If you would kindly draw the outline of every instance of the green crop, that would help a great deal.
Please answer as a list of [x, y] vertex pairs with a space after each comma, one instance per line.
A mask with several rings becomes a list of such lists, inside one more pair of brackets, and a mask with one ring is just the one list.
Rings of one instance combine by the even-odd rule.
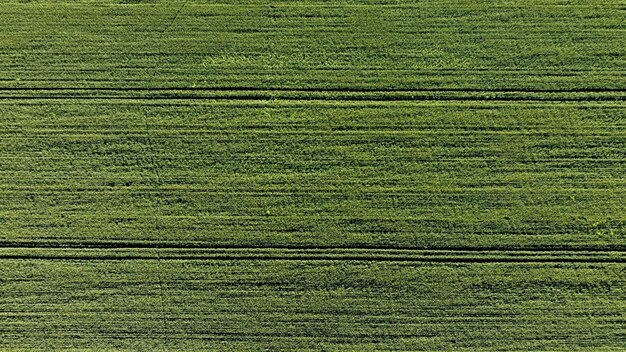
[[207, 351], [309, 350], [330, 351], [427, 350], [624, 350], [626, 311], [626, 49], [625, 2], [613, 0], [570, 1], [318, 0], [286, 1], [7, 0], [0, 6], [0, 351], [67, 350]]

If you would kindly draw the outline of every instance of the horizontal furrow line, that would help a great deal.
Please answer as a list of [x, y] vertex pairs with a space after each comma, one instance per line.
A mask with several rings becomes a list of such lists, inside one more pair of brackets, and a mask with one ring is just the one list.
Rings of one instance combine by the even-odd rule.
[[470, 88], [455, 87], [431, 88], [387, 88], [383, 87], [377, 88], [323, 87], [271, 87], [267, 88], [248, 86], [231, 86], [183, 87], [177, 87], [173, 86], [165, 87], [69, 87], [0, 87], [0, 92], [7, 91], [18, 91], [22, 92], [37, 91], [120, 91], [145, 92], [156, 91], [160, 92], [165, 91], [210, 91], [225, 92], [229, 91], [280, 92], [337, 92], [360, 93], [371, 93], [384, 92], [392, 93], [397, 92], [401, 93], [440, 92], [480, 92], [497, 93], [501, 92], [510, 93], [592, 93], [615, 92], [626, 92], [626, 88], [590, 88], [586, 87], [574, 88], [560, 88], [556, 89], [544, 88]]
[[558, 263], [562, 262], [577, 263], [625, 263], [626, 259], [624, 252], [608, 251], [582, 252], [552, 251], [554, 252], [542, 251], [536, 253], [532, 251], [487, 251], [399, 250], [325, 249], [315, 250], [264, 248], [183, 249], [143, 248], [97, 250], [91, 249], [40, 248], [14, 248], [0, 249], [0, 259], [25, 260], [33, 259], [50, 260], [214, 260], [222, 261], [235, 260], [255, 260], [324, 261], [383, 261], [406, 262], [457, 262], [461, 263], [504, 262], [520, 263], [533, 262]]
[[518, 258], [508, 257], [414, 257], [354, 256], [325, 256], [313, 255], [291, 256], [269, 255], [236, 255], [230, 256], [216, 255], [204, 256], [200, 255], [192, 256], [148, 256], [128, 255], [124, 256], [106, 255], [48, 255], [26, 254], [22, 255], [6, 254], [0, 254], [0, 260], [94, 260], [117, 261], [140, 260], [152, 260], [161, 261], [165, 260], [202, 261], [358, 261], [381, 262], [422, 262], [445, 263], [626, 263], [626, 258], [590, 258], [586, 257], [578, 258], [572, 257], [568, 258], [554, 257], [522, 257]]
[[17, 249], [30, 248], [43, 250], [50, 249], [81, 249], [85, 250], [102, 249], [136, 249], [141, 250], [162, 249], [166, 250], [189, 249], [220, 251], [242, 250], [249, 251], [279, 250], [290, 251], [365, 251], [370, 250], [396, 252], [484, 252], [502, 252], [513, 253], [517, 252], [530, 253], [583, 253], [590, 252], [609, 253], [626, 253], [626, 246], [617, 244], [601, 246], [560, 246], [542, 247], [530, 246], [526, 247], [496, 246], [483, 247], [473, 246], [441, 246], [431, 247], [419, 246], [411, 247], [370, 245], [348, 246], [316, 245], [247, 245], [229, 244], [212, 245], [202, 242], [187, 242], [183, 241], [171, 242], [145, 241], [59, 241], [42, 240], [38, 241], [0, 241], [0, 248], [11, 249]]
[[402, 96], [360, 96], [356, 95], [342, 96], [284, 96], [262, 95], [216, 95], [212, 96], [206, 95], [176, 94], [163, 95], [143, 96], [89, 95], [45, 95], [41, 96], [29, 95], [0, 96], [0, 100], [8, 101], [17, 100], [75, 100], [98, 101], [106, 100], [127, 101], [166, 101], [170, 100], [223, 101], [337, 101], [366, 101], [382, 102], [389, 101], [393, 102], [430, 101], [491, 101], [540, 102], [583, 102], [606, 101], [619, 102], [626, 101], [626, 96], [622, 95], [606, 96], [561, 96], [557, 97], [549, 96], [450, 96], [424, 95]]

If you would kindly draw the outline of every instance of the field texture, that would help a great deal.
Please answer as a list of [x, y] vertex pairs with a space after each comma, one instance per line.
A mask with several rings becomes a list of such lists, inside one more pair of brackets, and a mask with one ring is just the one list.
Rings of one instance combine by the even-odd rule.
[[415, 1], [393, 0], [191, 0], [187, 1], [131, 0], [6, 0], [0, 2], [0, 350], [163, 351], [208, 351], [551, 350], [626, 351], [626, 1], [620, 0], [429, 0]]

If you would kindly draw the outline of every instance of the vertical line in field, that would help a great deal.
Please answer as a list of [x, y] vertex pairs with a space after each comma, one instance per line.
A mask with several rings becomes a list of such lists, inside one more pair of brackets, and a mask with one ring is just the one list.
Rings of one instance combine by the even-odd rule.
[[[145, 133], [146, 141], [148, 148], [151, 171], [154, 175], [155, 196], [153, 217], [155, 222], [155, 228], [158, 236], [160, 234], [163, 228], [160, 217], [161, 211], [160, 203], [161, 195], [160, 196], [161, 181], [155, 156], [155, 150], [152, 141], [150, 130], [148, 112], [144, 110]], [[165, 302], [163, 289], [164, 283], [164, 279], [161, 267], [161, 259], [158, 248], [155, 248], [154, 252], [157, 260], [157, 266], [156, 275], [159, 294], [159, 301], [161, 308], [161, 317], [163, 333], [163, 339], [165, 340], [168, 329], [167, 318], [165, 310]]]
[[187, 4], [189, 0], [185, 0], [182, 4], [178, 10], [175, 15], [167, 26], [161, 31], [160, 36], [160, 37], [164, 36], [162, 35], [169, 30], [175, 22], [184, 8]]
[[[145, 125], [145, 134], [149, 155], [150, 167], [154, 176], [154, 182], [156, 198], [154, 204], [154, 217], [156, 231], [158, 236], [162, 232], [163, 228], [162, 222], [160, 217], [161, 211], [160, 203], [161, 199], [160, 188], [161, 190], [161, 180], [156, 159], [156, 153], [152, 139], [148, 110], [144, 110], [143, 116]], [[154, 251], [157, 262], [156, 276], [159, 293], [159, 297], [161, 309], [162, 333], [162, 338], [165, 342], [167, 340], [168, 324], [165, 306], [164, 281], [165, 281], [162, 269], [162, 261], [157, 247]], [[158, 39], [159, 41], [163, 39], [165, 34], [174, 24], [184, 8], [187, 4], [189, 0], [185, 0], [178, 9], [175, 14], [165, 27], [159, 32]], [[152, 69], [152, 73], [146, 83], [148, 89], [154, 88], [152, 83], [158, 74], [159, 68], [159, 55]], [[162, 55], [167, 54], [157, 46], [157, 52]]]

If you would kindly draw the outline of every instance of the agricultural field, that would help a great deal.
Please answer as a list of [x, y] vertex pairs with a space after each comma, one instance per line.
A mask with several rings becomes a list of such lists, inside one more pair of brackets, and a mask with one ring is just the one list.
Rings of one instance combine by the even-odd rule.
[[552, 350], [626, 351], [626, 1], [622, 0], [273, 0], [7, 0], [0, 2], [0, 351], [213, 351]]

